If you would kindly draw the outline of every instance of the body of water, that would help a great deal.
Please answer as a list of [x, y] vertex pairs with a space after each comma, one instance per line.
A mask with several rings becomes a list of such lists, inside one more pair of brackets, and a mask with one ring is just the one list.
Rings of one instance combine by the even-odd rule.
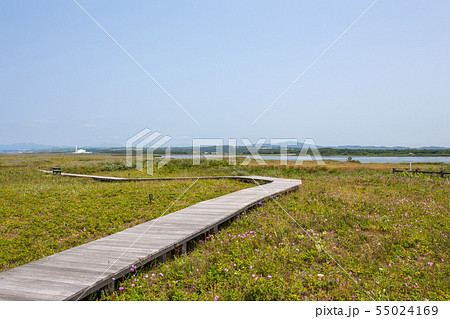
[[[432, 163], [439, 162], [450, 163], [450, 157], [381, 157], [359, 156], [353, 156], [352, 159], [359, 162], [364, 163], [417, 163], [421, 162], [425, 163]], [[348, 161], [346, 156], [323, 156], [322, 158], [325, 160]], [[281, 156], [275, 155], [262, 155], [261, 157], [265, 160], [274, 160], [279, 161]], [[187, 159], [192, 159], [192, 155], [171, 155], [170, 158]], [[221, 157], [217, 155], [202, 155], [202, 158], [213, 159], [218, 159]], [[296, 156], [288, 156], [288, 161], [295, 161], [299, 158]], [[301, 159], [308, 162], [310, 160], [309, 156]], [[246, 157], [244, 156], [237, 156], [240, 157]], [[225, 155], [224, 158], [228, 158]]]

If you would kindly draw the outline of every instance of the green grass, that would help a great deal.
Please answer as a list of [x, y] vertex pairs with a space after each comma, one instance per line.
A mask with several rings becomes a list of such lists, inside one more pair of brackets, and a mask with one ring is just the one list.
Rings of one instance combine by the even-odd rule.
[[[273, 162], [266, 166], [231, 166], [221, 161], [204, 161], [199, 168], [186, 160], [178, 160], [155, 172], [155, 176], [256, 175], [303, 179], [303, 183], [298, 191], [269, 202], [250, 211], [240, 220], [223, 229], [217, 234], [195, 244], [188, 255], [173, 258], [162, 264], [154, 264], [138, 270], [116, 285], [120, 289], [112, 295], [100, 295], [99, 300], [370, 300], [450, 300], [449, 268], [449, 243], [450, 178], [402, 174], [392, 175], [392, 168], [405, 169], [410, 165], [396, 164], [368, 164], [328, 162], [324, 167], [309, 162], [300, 167], [280, 166]], [[149, 177], [143, 173], [123, 166], [124, 156], [88, 156], [34, 155], [30, 156], [0, 156], [1, 205], [2, 223], [0, 227], [1, 256], [5, 269], [119, 230], [154, 217], [154, 213], [162, 211], [189, 182], [127, 183], [113, 184], [84, 180], [55, 177], [37, 172], [36, 168], [62, 167], [64, 171], [114, 176]], [[244, 187], [239, 183], [216, 181], [210, 181], [191, 191], [175, 210], [193, 203]], [[415, 164], [413, 168], [450, 171], [449, 164]], [[162, 201], [148, 207], [147, 196], [151, 191]]]
[[[7, 162], [3, 156], [0, 169], [0, 269], [3, 271], [108, 235], [138, 224], [192, 205], [198, 202], [226, 194], [250, 186], [236, 181], [224, 180], [199, 180], [180, 200], [175, 200], [195, 181], [168, 181], [125, 183], [104, 183], [93, 180], [56, 176], [39, 172], [36, 167], [49, 168], [51, 163], [33, 158], [8, 156], [7, 159], [20, 159]], [[66, 161], [66, 165], [75, 167], [81, 164], [72, 157], [72, 161]], [[150, 206], [148, 196], [151, 192], [155, 196]], [[113, 163], [106, 167], [115, 167]]]
[[[102, 295], [101, 300], [361, 300], [446, 300], [450, 299], [449, 269], [449, 236], [450, 181], [435, 177], [423, 176], [391, 175], [378, 169], [362, 168], [355, 164], [352, 169], [346, 168], [334, 171], [329, 169], [310, 172], [308, 168], [300, 170], [304, 183], [297, 192], [279, 198], [246, 214], [243, 218], [205, 241], [199, 242], [188, 256], [177, 257], [163, 264], [157, 264], [137, 272], [117, 284], [120, 290], [110, 296]], [[288, 169], [279, 167], [277, 175], [296, 175]], [[273, 172], [277, 168], [265, 168]]]

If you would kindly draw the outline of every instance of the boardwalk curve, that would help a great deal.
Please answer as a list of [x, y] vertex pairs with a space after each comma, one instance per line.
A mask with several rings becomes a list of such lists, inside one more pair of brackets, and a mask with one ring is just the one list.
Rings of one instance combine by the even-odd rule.
[[[254, 176], [225, 176], [223, 177], [199, 177], [199, 179], [234, 179], [257, 183], [255, 187], [245, 189], [212, 199], [200, 202], [194, 205], [102, 238], [0, 273], [0, 300], [78, 300], [102, 289], [114, 290], [115, 280], [128, 274], [133, 266], [138, 267], [155, 260], [165, 260], [166, 254], [174, 250], [185, 253], [188, 242], [207, 232], [216, 232], [219, 226], [233, 219], [249, 208], [270, 197], [290, 192], [301, 186], [301, 180]], [[197, 179], [196, 177], [170, 178], [151, 178], [135, 179], [62, 173], [61, 176], [88, 178], [106, 182], [135, 182], [144, 181]]]

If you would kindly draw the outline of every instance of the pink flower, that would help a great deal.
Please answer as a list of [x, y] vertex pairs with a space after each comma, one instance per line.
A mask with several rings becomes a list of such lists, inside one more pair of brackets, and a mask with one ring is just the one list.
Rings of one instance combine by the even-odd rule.
[[214, 298], [214, 301], [216, 301], [220, 298], [219, 297], [217, 294]]
[[268, 275], [267, 278], [271, 279], [273, 277], [270, 275]]

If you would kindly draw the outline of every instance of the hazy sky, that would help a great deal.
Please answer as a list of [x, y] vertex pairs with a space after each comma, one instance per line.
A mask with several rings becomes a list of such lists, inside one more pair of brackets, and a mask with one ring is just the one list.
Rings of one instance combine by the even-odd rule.
[[199, 126], [187, 115], [72, 0], [34, 1], [3, 0], [0, 15], [0, 144], [30, 142], [55, 145], [125, 145], [126, 139], [146, 127], [174, 137], [174, 144], [190, 144], [190, 137], [231, 138], [249, 138], [255, 142], [259, 138], [313, 138], [318, 145], [344, 145], [348, 144], [422, 146], [429, 145], [450, 146], [450, 1], [380, 0], [252, 127], [254, 120], [337, 39], [374, 0], [285, 1], [78, 1], [198, 122]]

